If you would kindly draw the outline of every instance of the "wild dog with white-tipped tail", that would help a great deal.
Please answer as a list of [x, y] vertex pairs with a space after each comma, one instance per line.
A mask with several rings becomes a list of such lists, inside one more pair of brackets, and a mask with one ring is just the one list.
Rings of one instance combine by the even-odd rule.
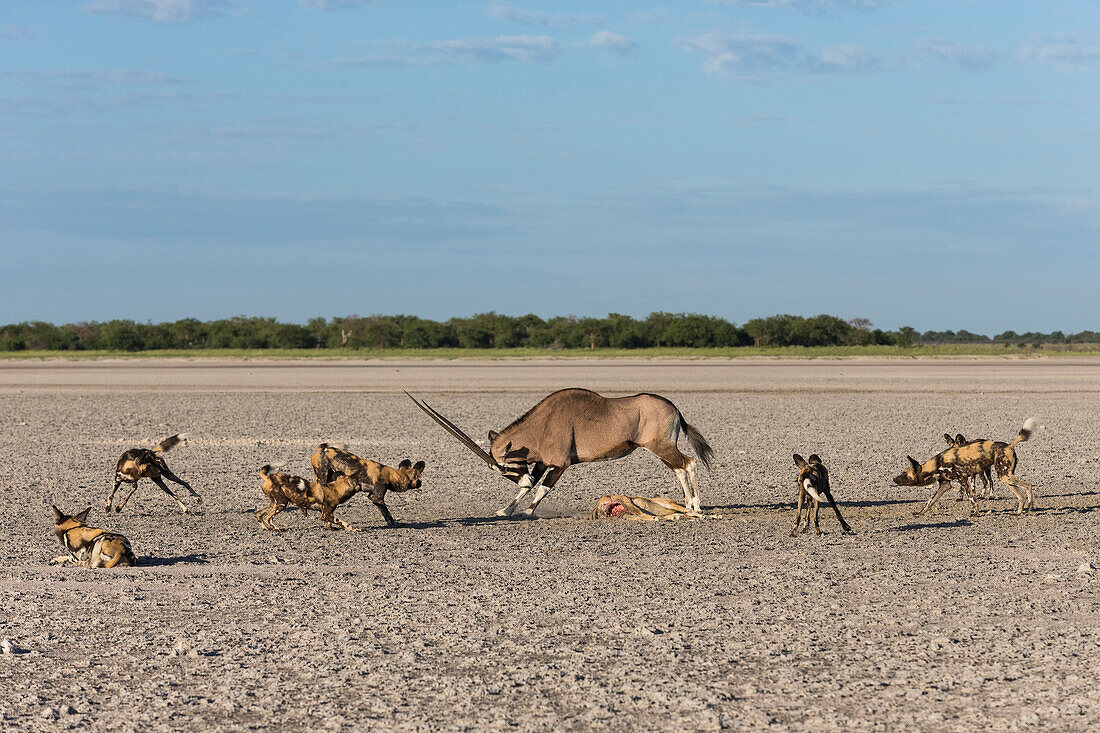
[[149, 478], [174, 500], [184, 513], [191, 512], [161, 478], [165, 478], [187, 489], [196, 501], [196, 507], [200, 507], [203, 501], [200, 495], [185, 481], [177, 476], [168, 468], [162, 455], [175, 446], [184, 442], [187, 436], [185, 432], [166, 438], [152, 449], [142, 448], [131, 449], [122, 454], [116, 465], [115, 483], [104, 508], [109, 512], [116, 492], [122, 482], [130, 482], [133, 487], [123, 500], [115, 507], [116, 512], [120, 512], [136, 490], [140, 479]]
[[906, 471], [893, 479], [895, 484], [905, 486], [925, 486], [938, 483], [937, 488], [922, 509], [915, 513], [917, 517], [928, 512], [953, 481], [960, 481], [970, 494], [973, 509], [971, 513], [977, 513], [977, 503], [969, 488], [969, 479], [992, 467], [996, 471], [998, 479], [1012, 490], [1018, 500], [1015, 514], [1019, 515], [1025, 510], [1034, 509], [1033, 485], [1015, 477], [1014, 472], [1017, 465], [1017, 457], [1014, 446], [1027, 441], [1039, 426], [1036, 418], [1028, 418], [1014, 440], [1007, 442], [986, 440], [969, 442], [961, 446], [953, 446], [921, 464], [908, 455], [909, 466]]
[[818, 536], [822, 534], [819, 524], [819, 508], [823, 497], [829, 502], [845, 532], [851, 532], [851, 529], [842, 516], [833, 498], [827, 470], [818, 455], [812, 454], [807, 461], [800, 454], [794, 454], [793, 459], [799, 470], [796, 479], [798, 494], [795, 525], [789, 536], [796, 537], [799, 531], [803, 502], [806, 501], [806, 521], [802, 533], [808, 532], [810, 527], [810, 518], [812, 513], [815, 530]]

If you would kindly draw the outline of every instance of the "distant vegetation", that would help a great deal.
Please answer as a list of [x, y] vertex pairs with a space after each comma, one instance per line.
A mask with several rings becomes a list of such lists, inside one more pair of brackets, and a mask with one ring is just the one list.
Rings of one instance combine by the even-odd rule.
[[904, 349], [948, 345], [972, 345], [983, 354], [988, 347], [1072, 349], [1074, 344], [1100, 344], [1100, 333], [1090, 331], [1074, 334], [1006, 331], [991, 338], [964, 330], [920, 333], [909, 326], [892, 332], [877, 329], [865, 318], [847, 320], [827, 315], [808, 317], [780, 315], [750, 320], [740, 326], [715, 316], [655, 312], [642, 320], [613, 313], [604, 318], [509, 316], [489, 312], [440, 322], [409, 316], [352, 316], [328, 319], [316, 318], [305, 324], [281, 323], [269, 318], [241, 317], [203, 322], [193, 319], [157, 324], [121, 320], [58, 325], [42, 322], [29, 322], [0, 326], [0, 351], [109, 351], [116, 352], [240, 350], [422, 350], [426, 349], [563, 350], [624, 350], [666, 348], [777, 350], [789, 347], [900, 347]]

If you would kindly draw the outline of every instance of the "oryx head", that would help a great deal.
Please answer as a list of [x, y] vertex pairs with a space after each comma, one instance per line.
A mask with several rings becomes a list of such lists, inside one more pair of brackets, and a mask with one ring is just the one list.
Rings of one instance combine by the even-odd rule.
[[486, 452], [480, 445], [450, 421], [425, 403], [416, 399], [406, 391], [405, 393], [427, 414], [450, 434], [477, 456], [483, 460], [493, 469], [509, 480], [518, 483], [528, 472], [526, 457], [527, 449], [512, 448], [511, 443], [503, 444], [498, 440], [499, 434], [494, 431], [489, 432], [490, 451]]

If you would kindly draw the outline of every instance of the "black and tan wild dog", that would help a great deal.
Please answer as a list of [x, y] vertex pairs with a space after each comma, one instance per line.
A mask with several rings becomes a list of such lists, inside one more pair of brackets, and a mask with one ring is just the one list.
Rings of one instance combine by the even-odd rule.
[[807, 499], [806, 521], [802, 533], [809, 532], [811, 511], [812, 511], [815, 531], [818, 535], [822, 534], [819, 525], [819, 509], [822, 496], [826, 498], [836, 514], [844, 532], [851, 532], [851, 529], [842, 516], [832, 496], [828, 473], [819, 456], [813, 453], [807, 460], [798, 454], [794, 454], [793, 458], [798, 470], [796, 481], [798, 495], [795, 525], [789, 536], [794, 537], [798, 534], [803, 501]]
[[998, 479], [1012, 490], [1018, 502], [1015, 514], [1020, 514], [1026, 509], [1034, 509], [1033, 485], [1016, 478], [1014, 474], [1018, 459], [1013, 447], [1028, 440], [1037, 427], [1037, 421], [1033, 418], [1028, 418], [1014, 440], [1008, 443], [988, 440], [972, 441], [959, 446], [954, 445], [922, 464], [907, 455], [909, 466], [905, 472], [894, 478], [894, 484], [905, 486], [925, 486], [938, 483], [937, 487], [923, 508], [914, 514], [919, 516], [928, 512], [953, 481], [959, 482], [970, 497], [973, 513], [977, 513], [977, 503], [970, 488], [970, 479], [991, 468], [997, 472]]
[[163, 481], [163, 477], [187, 489], [196, 500], [196, 506], [202, 506], [202, 499], [187, 482], [177, 477], [167, 466], [161, 454], [166, 452], [183, 441], [187, 436], [184, 432], [167, 438], [151, 449], [137, 448], [127, 450], [119, 459], [116, 465], [115, 484], [106, 503], [106, 510], [110, 512], [115, 493], [123, 481], [132, 482], [133, 487], [124, 499], [115, 507], [116, 512], [120, 512], [136, 490], [140, 479], [149, 478], [174, 500], [184, 513], [190, 513], [188, 509]]
[[[987, 467], [980, 475], [983, 482], [983, 489], [982, 498], [992, 498], [992, 479], [991, 475], [992, 467]], [[943, 436], [948, 445], [961, 448], [971, 442], [985, 442], [985, 439], [979, 439], [976, 441], [969, 441], [961, 433], [957, 434], [953, 437], [946, 433]], [[961, 501], [967, 498], [964, 488], [960, 485], [958, 501]], [[974, 488], [976, 490], [976, 482]]]
[[386, 490], [404, 491], [420, 488], [420, 476], [425, 464], [419, 461], [415, 466], [406, 459], [395, 469], [370, 461], [363, 461], [364, 466], [349, 475], [339, 474], [330, 482], [312, 481], [299, 477], [274, 472], [274, 467], [268, 464], [259, 470], [263, 481], [261, 489], [271, 502], [269, 506], [256, 511], [257, 518], [267, 529], [282, 531], [272, 523], [273, 517], [291, 504], [306, 512], [310, 509], [318, 509], [321, 513], [321, 519], [329, 527], [339, 526], [348, 531], [356, 531], [353, 526], [334, 516], [335, 509], [363, 490], [369, 491], [372, 502], [378, 507], [389, 526], [399, 526], [385, 505], [384, 498]]
[[75, 565], [92, 568], [107, 568], [136, 565], [136, 559], [133, 553], [128, 539], [120, 534], [85, 525], [91, 507], [71, 516], [64, 514], [54, 505], [55, 534], [66, 550], [67, 554], [53, 558], [49, 564]]
[[386, 491], [403, 492], [420, 489], [420, 476], [426, 464], [419, 460], [415, 465], [408, 459], [402, 461], [396, 469], [384, 465], [375, 461], [360, 458], [343, 447], [320, 443], [311, 456], [311, 464], [317, 479], [323, 483], [332, 481], [339, 476], [357, 476], [366, 486], [371, 500], [379, 510], [390, 527], [399, 526], [384, 502]]

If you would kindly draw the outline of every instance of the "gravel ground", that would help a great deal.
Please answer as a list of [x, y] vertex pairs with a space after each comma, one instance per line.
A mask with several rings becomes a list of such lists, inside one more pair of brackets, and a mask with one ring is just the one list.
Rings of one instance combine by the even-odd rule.
[[[1098, 517], [1100, 450], [1100, 360], [998, 361], [314, 363], [164, 361], [0, 363], [0, 471], [6, 490], [0, 513], [7, 545], [0, 559], [0, 635], [15, 647], [0, 656], [0, 720], [5, 728], [56, 730], [302, 729], [491, 730], [613, 729], [708, 730], [729, 727], [836, 730], [1096, 729], [1100, 724], [1100, 691], [1094, 670], [1100, 636]], [[724, 519], [660, 524], [592, 522], [584, 518], [601, 493], [678, 496], [674, 476], [644, 451], [619, 461], [571, 468], [540, 507], [538, 520], [499, 520], [493, 514], [512, 490], [410, 403], [399, 390], [408, 387], [476, 437], [503, 426], [553, 389], [572, 384], [615, 395], [654, 390], [672, 399], [715, 448], [716, 466], [700, 473], [703, 505]], [[390, 496], [389, 507], [406, 528], [387, 529], [373, 506], [359, 496], [339, 511], [360, 533], [324, 530], [316, 515], [281, 514], [286, 533], [263, 532], [251, 511], [263, 504], [257, 467], [282, 460], [290, 472], [309, 474], [308, 454], [323, 439], [392, 465], [404, 458], [428, 461], [421, 493]], [[1018, 476], [1038, 486], [1036, 512], [1014, 517], [1006, 486], [976, 519], [951, 497], [929, 516], [912, 517], [928, 490], [895, 487], [907, 453], [923, 460], [942, 449], [942, 433], [1009, 440], [1029, 415], [1046, 425], [1019, 452]], [[167, 455], [169, 466], [206, 497], [206, 513], [183, 516], [153, 484], [145, 482], [122, 514], [103, 515], [115, 460], [122, 451], [183, 430], [193, 438]], [[52, 534], [51, 503], [70, 511], [93, 505], [90, 523], [126, 533], [143, 565], [111, 572], [46, 566], [62, 550]], [[852, 534], [842, 534], [831, 511], [822, 510], [823, 536], [787, 537], [793, 519], [794, 453], [822, 455]]]

